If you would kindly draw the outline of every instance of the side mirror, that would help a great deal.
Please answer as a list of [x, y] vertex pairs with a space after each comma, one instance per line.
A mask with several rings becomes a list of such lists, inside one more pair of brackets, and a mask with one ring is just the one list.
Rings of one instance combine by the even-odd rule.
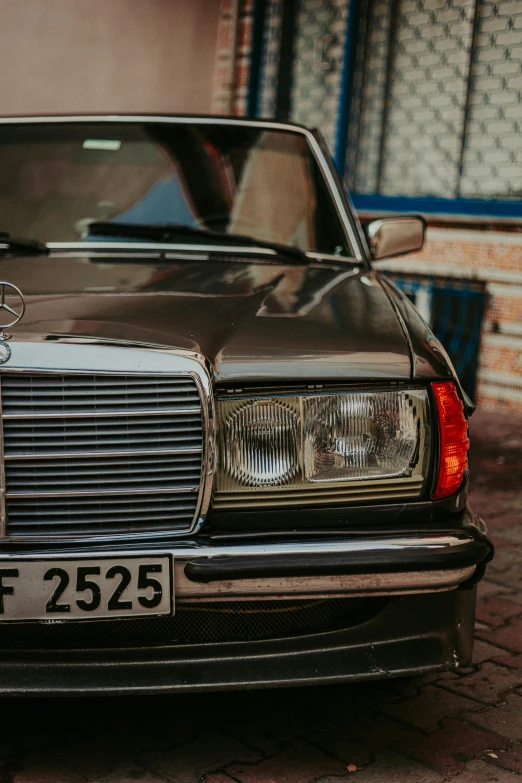
[[426, 231], [426, 221], [421, 216], [398, 216], [384, 218], [372, 221], [364, 226], [364, 230], [370, 250], [372, 258], [376, 260], [418, 251], [422, 249], [424, 243]]

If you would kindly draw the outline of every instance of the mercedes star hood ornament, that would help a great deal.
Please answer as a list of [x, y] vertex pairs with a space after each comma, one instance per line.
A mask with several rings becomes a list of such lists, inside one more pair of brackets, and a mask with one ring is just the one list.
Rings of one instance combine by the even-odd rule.
[[[21, 290], [16, 286], [8, 282], [0, 281], [0, 365], [8, 361], [11, 355], [11, 349], [7, 341], [12, 336], [5, 332], [5, 329], [16, 325], [22, 318], [25, 312], [25, 301]], [[14, 300], [13, 306], [6, 303], [6, 296]]]

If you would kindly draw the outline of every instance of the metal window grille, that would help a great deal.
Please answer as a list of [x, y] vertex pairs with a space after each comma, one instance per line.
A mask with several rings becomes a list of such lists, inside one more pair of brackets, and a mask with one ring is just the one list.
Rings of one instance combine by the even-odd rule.
[[347, 155], [347, 181], [353, 192], [364, 194], [480, 198], [520, 198], [522, 193], [522, 3], [518, 0], [369, 0], [359, 3], [359, 39]]

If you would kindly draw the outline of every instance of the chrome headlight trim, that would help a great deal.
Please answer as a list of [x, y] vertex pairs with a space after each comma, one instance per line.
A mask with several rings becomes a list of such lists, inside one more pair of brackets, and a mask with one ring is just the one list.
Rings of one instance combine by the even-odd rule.
[[[363, 385], [332, 390], [299, 390], [278, 394], [275, 390], [265, 394], [260, 391], [254, 394], [245, 393], [218, 397], [217, 404], [218, 434], [218, 460], [213, 505], [215, 509], [254, 508], [257, 502], [264, 507], [344, 504], [361, 501], [408, 498], [418, 498], [424, 489], [431, 455], [431, 416], [428, 390], [424, 386], [402, 385]], [[410, 442], [411, 461], [400, 470], [384, 472], [368, 470], [367, 474], [330, 476], [319, 480], [307, 476], [305, 439], [307, 435], [306, 410], [311, 402], [326, 403], [336, 397], [366, 399], [380, 395], [386, 401], [385, 395], [393, 395], [393, 400], [406, 401], [413, 406], [412, 419], [415, 423], [417, 438], [415, 446]], [[299, 475], [278, 483], [241, 484], [230, 471], [223, 470], [224, 463], [223, 454], [227, 447], [226, 430], [226, 420], [239, 406], [263, 400], [283, 403], [299, 416], [300, 428], [300, 441], [298, 449], [300, 465]]]

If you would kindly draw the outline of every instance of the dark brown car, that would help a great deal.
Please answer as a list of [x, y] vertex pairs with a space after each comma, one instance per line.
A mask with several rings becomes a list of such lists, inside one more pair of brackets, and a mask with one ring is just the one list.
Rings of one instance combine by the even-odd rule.
[[115, 117], [10, 118], [0, 121], [0, 367], [0, 691], [4, 694], [172, 691], [345, 681], [455, 668], [471, 660], [476, 588], [492, 550], [484, 523], [467, 507], [467, 418], [472, 410], [444, 350], [408, 299], [370, 265], [373, 259], [420, 249], [426, 225], [419, 217], [388, 218], [370, 223], [363, 233], [320, 136], [299, 126], [272, 122], [196, 117]]

